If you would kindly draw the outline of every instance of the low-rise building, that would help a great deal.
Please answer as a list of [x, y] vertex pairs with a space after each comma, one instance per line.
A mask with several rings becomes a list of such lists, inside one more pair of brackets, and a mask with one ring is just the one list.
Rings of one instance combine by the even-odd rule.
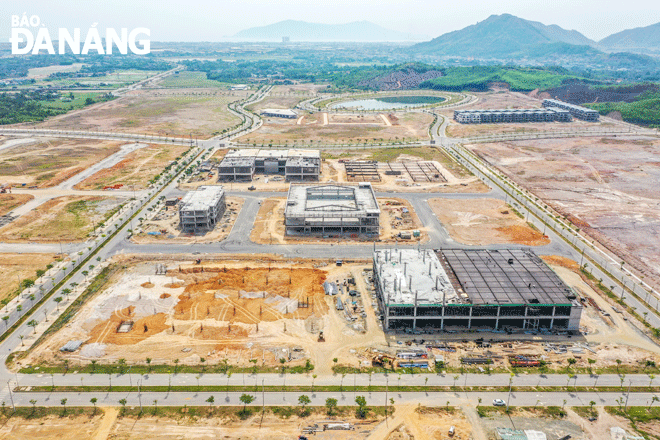
[[188, 192], [183, 198], [179, 205], [179, 217], [181, 230], [189, 232], [208, 231], [213, 229], [224, 213], [226, 207], [225, 202], [225, 193], [222, 186], [201, 186], [197, 190]]
[[260, 112], [262, 116], [271, 117], [275, 117], [293, 119], [297, 119], [298, 115], [296, 112], [290, 109], [264, 109]]
[[287, 181], [318, 181], [320, 176], [321, 164], [320, 154], [318, 150], [305, 150], [291, 149], [287, 150], [269, 149], [241, 149], [228, 152], [220, 163], [218, 177], [220, 181], [251, 181], [256, 173], [268, 175], [284, 175]]

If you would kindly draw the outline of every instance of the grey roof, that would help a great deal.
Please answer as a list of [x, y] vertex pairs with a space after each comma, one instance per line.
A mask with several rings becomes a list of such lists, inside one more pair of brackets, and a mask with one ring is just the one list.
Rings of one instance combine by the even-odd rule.
[[224, 195], [224, 190], [222, 186], [200, 186], [197, 190], [188, 192], [183, 198], [180, 204], [180, 211], [201, 211], [206, 210], [217, 205], [219, 201]]
[[349, 214], [356, 217], [365, 216], [369, 213], [379, 214], [380, 210], [373, 190], [370, 183], [360, 183], [355, 185], [346, 184], [342, 185], [331, 184], [327, 185], [308, 185], [304, 184], [290, 185], [285, 213], [285, 217], [331, 217], [333, 213], [343, 216]]
[[417, 297], [417, 304], [447, 304], [458, 303], [460, 300], [437, 256], [431, 249], [415, 250], [417, 249], [383, 249], [374, 251], [374, 269], [377, 273], [377, 277], [381, 294], [385, 303], [389, 305], [402, 304], [413, 305]]
[[571, 304], [571, 298], [576, 297], [571, 289], [535, 254], [528, 250], [474, 250], [444, 249], [439, 252], [449, 265], [459, 284], [459, 288], [465, 292], [472, 303], [476, 305], [497, 304], [505, 305], [542, 304]]

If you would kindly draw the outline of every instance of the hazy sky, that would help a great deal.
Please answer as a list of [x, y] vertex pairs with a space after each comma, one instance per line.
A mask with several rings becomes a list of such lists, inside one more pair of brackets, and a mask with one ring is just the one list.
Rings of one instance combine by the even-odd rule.
[[26, 0], [18, 1], [0, 0], [0, 15], [3, 24], [0, 28], [0, 40], [7, 41], [10, 31], [10, 15], [37, 14], [50, 29], [80, 27], [84, 35], [92, 23], [97, 22], [99, 28], [144, 27], [151, 29], [151, 41], [219, 41], [245, 28], [264, 25], [287, 19], [326, 23], [344, 23], [352, 21], [367, 20], [391, 29], [432, 37], [476, 23], [493, 14], [509, 13], [527, 19], [577, 30], [590, 38], [597, 40], [624, 29], [649, 25], [660, 22], [660, 1], [656, 0], [443, 0], [258, 0]]

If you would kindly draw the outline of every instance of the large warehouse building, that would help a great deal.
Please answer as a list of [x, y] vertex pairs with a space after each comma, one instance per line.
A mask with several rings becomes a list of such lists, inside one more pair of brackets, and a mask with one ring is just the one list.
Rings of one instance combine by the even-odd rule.
[[453, 249], [440, 251], [407, 249], [382, 249], [374, 252], [373, 271], [380, 311], [383, 317], [383, 326], [386, 330], [409, 329], [443, 330], [452, 329], [498, 329], [560, 330], [578, 331], [582, 307], [575, 294], [538, 256], [528, 250], [465, 250]]
[[225, 211], [225, 193], [222, 186], [201, 186], [195, 191], [190, 191], [184, 196], [179, 205], [179, 218], [182, 231], [194, 232], [212, 230]]
[[572, 116], [582, 120], [589, 121], [599, 121], [599, 115], [598, 111], [580, 106], [553, 99], [544, 99], [542, 105], [546, 108], [556, 108], [565, 110], [570, 112]]
[[319, 181], [321, 162], [319, 150], [302, 150], [294, 149], [284, 150], [262, 149], [241, 149], [228, 152], [220, 163], [218, 177], [219, 181], [251, 181], [256, 173], [270, 175], [284, 175], [287, 181]]
[[314, 185], [292, 184], [289, 189], [284, 221], [287, 235], [362, 234], [372, 236], [379, 236], [379, 226], [380, 210], [371, 183], [360, 183], [355, 185]]
[[572, 119], [570, 111], [558, 108], [550, 107], [546, 108], [524, 109], [516, 109], [458, 110], [454, 111], [454, 118], [457, 122], [466, 124], [473, 123], [500, 123], [523, 122], [551, 122], [555, 121], [564, 122], [570, 122]]

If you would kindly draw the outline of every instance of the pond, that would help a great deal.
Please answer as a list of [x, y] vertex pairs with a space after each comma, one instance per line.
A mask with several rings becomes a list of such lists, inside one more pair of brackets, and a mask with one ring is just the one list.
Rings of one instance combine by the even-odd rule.
[[427, 96], [411, 95], [409, 96], [399, 96], [383, 97], [346, 101], [339, 102], [331, 105], [330, 108], [343, 109], [376, 110], [382, 110], [412, 108], [434, 104], [442, 103], [445, 99], [439, 96]]

